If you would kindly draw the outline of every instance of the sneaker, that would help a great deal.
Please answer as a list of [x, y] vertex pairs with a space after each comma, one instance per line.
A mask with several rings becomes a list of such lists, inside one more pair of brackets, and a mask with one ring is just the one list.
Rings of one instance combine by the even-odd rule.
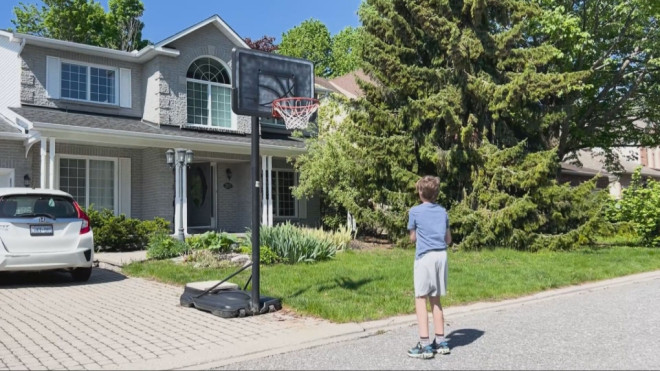
[[434, 340], [432, 344], [430, 345], [434, 352], [440, 354], [450, 354], [450, 349], [448, 343], [444, 341], [438, 344], [435, 340]]
[[417, 343], [417, 345], [409, 350], [408, 352], [408, 356], [415, 358], [427, 359], [432, 358], [434, 357], [434, 353], [433, 349], [431, 345], [429, 345], [422, 347], [421, 343]]

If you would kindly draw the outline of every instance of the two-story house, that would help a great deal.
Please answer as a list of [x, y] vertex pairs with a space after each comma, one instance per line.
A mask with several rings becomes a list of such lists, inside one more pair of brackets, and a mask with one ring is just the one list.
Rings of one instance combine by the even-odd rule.
[[[241, 37], [216, 15], [139, 51], [127, 52], [0, 30], [0, 186], [25, 186], [60, 189], [73, 195], [81, 205], [112, 209], [115, 213], [143, 219], [162, 217], [173, 222], [173, 227], [178, 231], [180, 211], [186, 232], [213, 230], [243, 232], [251, 225], [250, 151], [250, 117], [235, 115], [231, 109], [231, 52], [234, 47], [248, 48]], [[269, 225], [287, 220], [300, 224], [319, 225], [319, 200], [296, 200], [290, 192], [298, 177], [286, 159], [304, 153], [304, 143], [272, 122], [262, 124], [260, 141], [263, 193], [262, 222]], [[166, 163], [167, 149], [193, 150], [194, 161], [183, 175], [184, 192], [178, 192], [176, 173]], [[181, 198], [184, 205], [181, 211], [176, 206]]]

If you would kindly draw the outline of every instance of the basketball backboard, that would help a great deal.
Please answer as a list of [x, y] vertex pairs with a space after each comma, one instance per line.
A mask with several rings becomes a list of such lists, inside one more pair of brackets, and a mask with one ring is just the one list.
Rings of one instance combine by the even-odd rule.
[[235, 48], [232, 52], [232, 109], [234, 113], [241, 115], [264, 117], [272, 117], [272, 100], [288, 97], [299, 97], [314, 98], [314, 67], [311, 61], [245, 48]]

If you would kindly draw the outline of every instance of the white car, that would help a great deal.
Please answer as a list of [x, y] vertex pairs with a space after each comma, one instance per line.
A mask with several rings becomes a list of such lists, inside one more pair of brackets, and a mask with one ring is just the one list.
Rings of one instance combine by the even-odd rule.
[[59, 269], [69, 269], [75, 281], [87, 281], [91, 275], [93, 260], [93, 234], [88, 217], [70, 194], [58, 190], [21, 188], [0, 188], [0, 271], [35, 271]]

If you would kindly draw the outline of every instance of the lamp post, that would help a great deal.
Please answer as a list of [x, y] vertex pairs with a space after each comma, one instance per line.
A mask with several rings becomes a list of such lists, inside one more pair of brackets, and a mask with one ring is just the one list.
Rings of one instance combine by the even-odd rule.
[[177, 172], [175, 176], [176, 178], [178, 176], [177, 188], [179, 196], [179, 213], [178, 217], [179, 221], [179, 226], [177, 238], [181, 241], [185, 241], [185, 237], [183, 223], [183, 194], [184, 190], [183, 183], [184, 170], [193, 162], [193, 151], [189, 149], [188, 150], [180, 149], [168, 149], [166, 152], [166, 161], [170, 168], [175, 168]]

